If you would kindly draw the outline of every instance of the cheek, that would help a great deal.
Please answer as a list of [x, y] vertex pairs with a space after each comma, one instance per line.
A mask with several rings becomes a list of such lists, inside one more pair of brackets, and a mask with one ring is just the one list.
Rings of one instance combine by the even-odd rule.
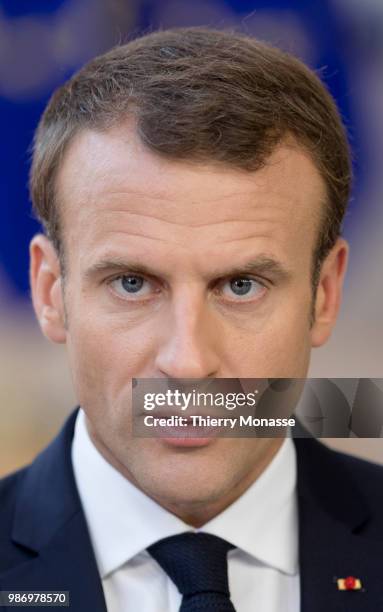
[[295, 303], [285, 307], [274, 323], [274, 327], [271, 331], [269, 342], [274, 348], [271, 352], [271, 357], [281, 373], [280, 376], [295, 377], [301, 377], [305, 375], [307, 370], [310, 351], [310, 319], [311, 303], [309, 299], [303, 300], [300, 304]]
[[286, 299], [277, 306], [270, 315], [248, 327], [247, 332], [236, 333], [232, 335], [231, 343], [233, 354], [240, 358], [241, 376], [250, 378], [287, 377], [301, 377], [305, 375], [308, 366], [310, 347], [310, 310], [311, 306], [310, 299], [302, 295], [302, 299], [298, 302], [295, 298], [290, 301]]
[[141, 330], [125, 324], [120, 318], [100, 314], [87, 309], [85, 315], [81, 316], [82, 309], [78, 309], [76, 316], [69, 317], [67, 348], [72, 376], [78, 401], [84, 405], [98, 405], [113, 404], [121, 393], [126, 395], [132, 377], [141, 375], [146, 361], [149, 349], [147, 335], [143, 335]]

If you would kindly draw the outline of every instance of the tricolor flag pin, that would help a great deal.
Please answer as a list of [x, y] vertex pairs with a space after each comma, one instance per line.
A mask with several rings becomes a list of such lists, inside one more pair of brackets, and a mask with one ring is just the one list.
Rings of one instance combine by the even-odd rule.
[[338, 590], [345, 591], [345, 590], [352, 591], [359, 590], [363, 587], [362, 586], [360, 579], [353, 576], [347, 576], [349, 577], [337, 579], [337, 584]]

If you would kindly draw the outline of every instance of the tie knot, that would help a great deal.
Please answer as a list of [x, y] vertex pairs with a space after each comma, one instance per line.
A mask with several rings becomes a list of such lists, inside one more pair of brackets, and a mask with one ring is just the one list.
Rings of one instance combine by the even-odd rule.
[[148, 552], [160, 565], [177, 587], [181, 594], [187, 596], [196, 595], [200, 593], [218, 593], [229, 596], [227, 564], [227, 553], [233, 546], [223, 539], [206, 533], [186, 533], [162, 539], [148, 548]]

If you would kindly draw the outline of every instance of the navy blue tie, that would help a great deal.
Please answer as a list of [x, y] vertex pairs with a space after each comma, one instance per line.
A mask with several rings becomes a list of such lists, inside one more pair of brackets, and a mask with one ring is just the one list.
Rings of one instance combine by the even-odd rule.
[[179, 535], [162, 539], [148, 548], [148, 552], [159, 564], [178, 588], [179, 592], [183, 595], [180, 612], [235, 612], [235, 608], [231, 602], [228, 583], [227, 558], [228, 551], [234, 547], [223, 539], [206, 533], [192, 533], [186, 532]]

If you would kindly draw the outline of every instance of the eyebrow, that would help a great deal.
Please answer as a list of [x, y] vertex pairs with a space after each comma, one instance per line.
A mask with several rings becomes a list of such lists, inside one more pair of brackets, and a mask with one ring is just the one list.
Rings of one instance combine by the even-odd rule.
[[279, 261], [272, 257], [261, 254], [254, 259], [242, 265], [231, 268], [222, 276], [235, 276], [243, 274], [246, 274], [264, 277], [268, 277], [275, 281], [284, 282], [290, 279], [293, 273]]
[[[214, 270], [208, 275], [212, 278], [221, 278], [245, 275], [251, 275], [263, 277], [275, 282], [286, 282], [292, 275], [291, 271], [276, 259], [268, 255], [260, 254], [253, 259], [243, 264], [226, 269]], [[163, 273], [140, 262], [117, 257], [101, 259], [84, 271], [84, 277], [88, 280], [96, 276], [107, 273], [109, 274], [128, 273], [152, 277], [165, 277]]]

